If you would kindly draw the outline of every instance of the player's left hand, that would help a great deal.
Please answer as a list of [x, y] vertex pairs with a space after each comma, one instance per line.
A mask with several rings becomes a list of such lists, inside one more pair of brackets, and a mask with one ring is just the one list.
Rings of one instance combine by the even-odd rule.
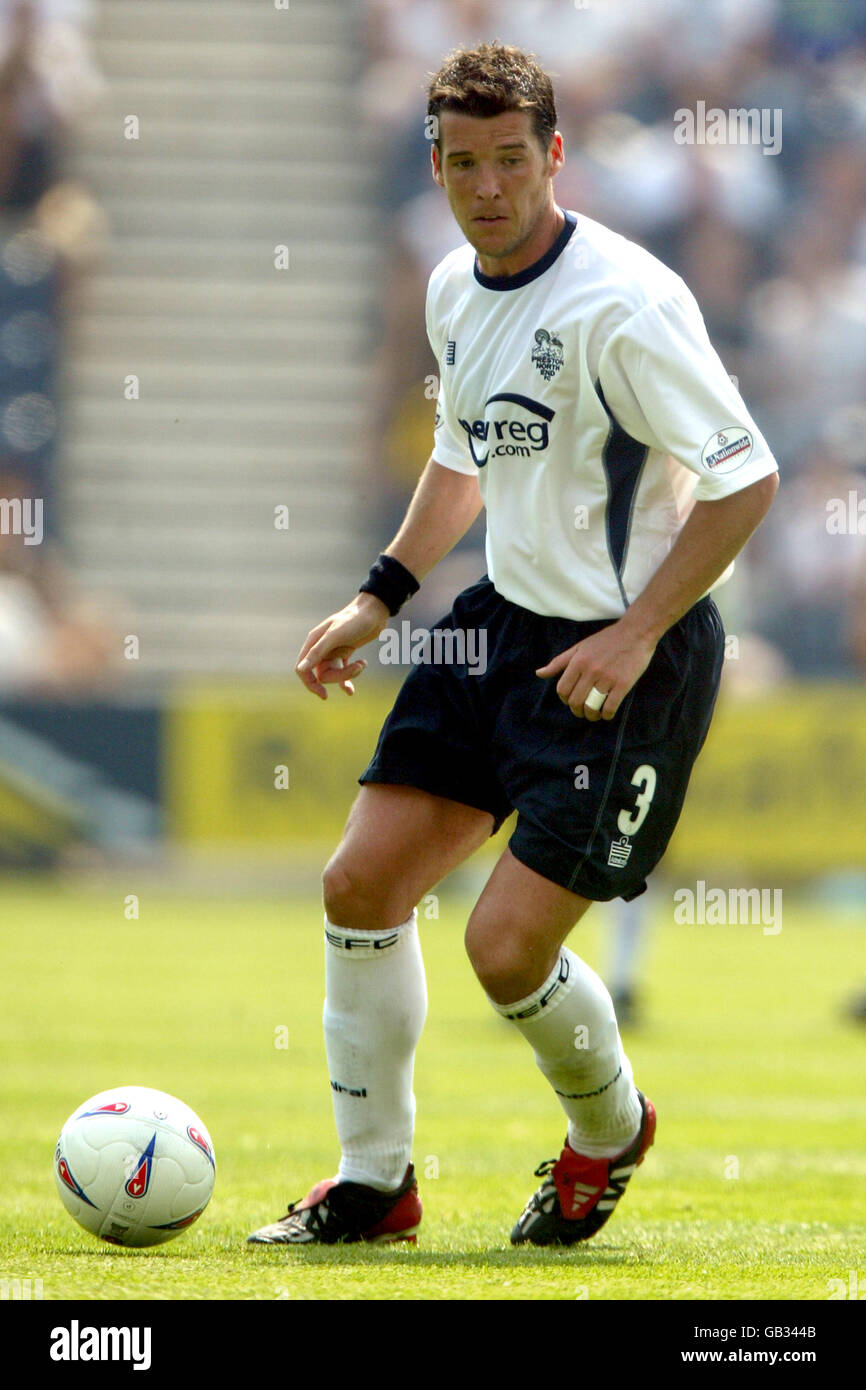
[[[577, 718], [584, 717], [593, 722], [601, 718], [608, 720], [613, 719], [625, 697], [648, 667], [655, 650], [655, 644], [644, 638], [637, 638], [618, 621], [592, 635], [553, 658], [548, 664], [536, 670], [537, 675], [545, 679], [560, 675], [555, 689], [561, 700], [568, 705]], [[587, 708], [585, 702], [593, 688], [606, 695], [601, 709]]]

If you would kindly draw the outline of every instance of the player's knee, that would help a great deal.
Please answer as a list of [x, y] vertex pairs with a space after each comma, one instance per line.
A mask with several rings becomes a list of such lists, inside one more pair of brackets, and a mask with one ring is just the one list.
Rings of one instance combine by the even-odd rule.
[[466, 951], [478, 979], [488, 996], [498, 1003], [503, 1004], [517, 1001], [533, 991], [534, 985], [527, 986], [527, 957], [519, 942], [500, 923], [500, 929], [494, 932], [481, 920], [471, 917], [465, 935]]
[[359, 928], [364, 924], [358, 919], [364, 915], [367, 906], [367, 895], [364, 884], [357, 874], [352, 872], [339, 856], [335, 856], [325, 868], [322, 879], [324, 907], [328, 920], [334, 924], [348, 928]]
[[412, 910], [410, 905], [404, 912], [402, 906], [396, 903], [393, 893], [368, 872], [346, 862], [338, 852], [325, 868], [323, 875], [323, 900], [327, 918], [334, 925], [357, 930], [381, 930], [394, 926], [407, 919]]

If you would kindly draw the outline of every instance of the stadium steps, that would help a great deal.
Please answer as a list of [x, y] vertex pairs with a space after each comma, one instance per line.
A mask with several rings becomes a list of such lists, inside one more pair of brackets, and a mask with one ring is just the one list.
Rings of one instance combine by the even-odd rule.
[[[140, 638], [142, 658], [133, 668], [141, 682], [172, 675], [289, 672], [306, 629], [353, 593], [373, 548], [358, 517], [374, 488], [361, 474], [370, 385], [368, 322], [379, 268], [368, 190], [373, 157], [360, 139], [353, 77], [358, 61], [351, 6], [292, 0], [288, 11], [234, 0], [105, 0], [96, 7], [95, 54], [107, 81], [102, 99], [80, 128], [69, 172], [89, 184], [106, 213], [111, 235], [94, 271], [76, 288], [75, 310], [67, 329], [62, 496], [67, 546], [83, 582], [103, 595], [115, 595], [125, 626]], [[289, 506], [289, 530], [275, 529], [274, 507]], [[275, 247], [289, 248], [289, 270], [274, 268]], [[139, 400], [125, 399], [125, 382], [138, 377]], [[125, 122], [138, 117], [139, 139], [125, 139]], [[314, 158], [324, 148], [333, 154], [327, 166]]]
[[281, 11], [269, 0], [262, 4], [249, 0], [154, 0], [104, 0], [111, 13], [111, 23], [106, 28], [106, 36], [114, 40], [146, 41], [163, 39], [169, 34], [174, 41], [196, 45], [204, 39], [231, 43], [244, 41], [267, 45], [275, 43], [274, 15], [279, 23], [291, 23], [291, 35], [295, 40], [311, 44], [340, 42], [344, 33], [345, 5], [335, 0], [291, 0], [286, 10]]

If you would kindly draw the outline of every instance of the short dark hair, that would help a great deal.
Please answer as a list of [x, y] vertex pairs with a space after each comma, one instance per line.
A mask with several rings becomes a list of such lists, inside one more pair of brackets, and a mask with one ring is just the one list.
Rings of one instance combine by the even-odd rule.
[[[471, 50], [458, 50], [448, 55], [438, 73], [433, 77], [428, 90], [427, 115], [438, 118], [440, 112], [450, 110], [477, 117], [492, 117], [508, 111], [526, 110], [532, 113], [533, 131], [545, 152], [556, 129], [557, 118], [552, 81], [533, 56], [515, 47], [493, 42], [482, 44]], [[439, 147], [438, 128], [435, 142]]]

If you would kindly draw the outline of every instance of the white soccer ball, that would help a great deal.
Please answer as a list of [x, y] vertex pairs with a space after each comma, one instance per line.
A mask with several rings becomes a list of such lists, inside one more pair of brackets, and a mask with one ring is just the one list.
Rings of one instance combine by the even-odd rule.
[[54, 1170], [59, 1195], [68, 1212], [85, 1229], [108, 1243], [142, 1248], [174, 1239], [200, 1216], [212, 1194], [215, 1177], [215, 1156], [212, 1141], [201, 1119], [186, 1104], [162, 1091], [131, 1085], [103, 1091], [81, 1104], [63, 1125], [55, 1151]]

